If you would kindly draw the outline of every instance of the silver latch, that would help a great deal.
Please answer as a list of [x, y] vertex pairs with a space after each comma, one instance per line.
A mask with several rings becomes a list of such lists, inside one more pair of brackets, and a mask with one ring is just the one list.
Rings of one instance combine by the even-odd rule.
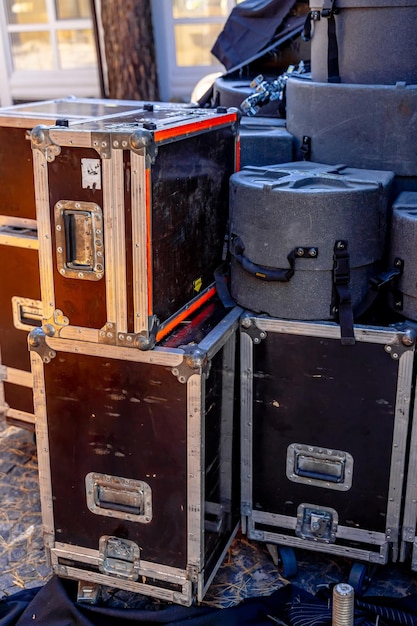
[[336, 511], [331, 508], [302, 503], [297, 510], [297, 522], [295, 532], [297, 536], [303, 539], [326, 543], [334, 543], [336, 539], [336, 535], [338, 523], [338, 515]]
[[112, 536], [101, 536], [99, 543], [99, 568], [100, 572], [120, 578], [132, 580], [137, 580], [139, 575], [140, 551], [138, 545], [132, 541]]

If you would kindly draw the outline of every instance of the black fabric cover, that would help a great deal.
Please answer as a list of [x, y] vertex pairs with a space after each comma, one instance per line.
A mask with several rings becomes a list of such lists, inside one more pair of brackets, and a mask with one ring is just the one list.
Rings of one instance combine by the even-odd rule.
[[291, 9], [295, 4], [297, 0], [244, 0], [232, 10], [211, 51], [214, 56], [228, 69], [235, 67], [260, 52], [272, 39]]
[[[205, 606], [182, 607], [163, 603], [159, 604], [143, 596], [135, 596], [137, 601], [124, 604], [111, 596], [94, 606], [76, 603], [77, 583], [53, 576], [45, 586], [23, 591], [0, 601], [0, 626], [112, 626], [116, 624], [122, 626], [163, 624], [167, 626], [268, 626], [275, 623], [290, 626], [331, 626], [332, 621], [331, 598], [331, 587], [327, 593], [314, 596], [293, 585], [284, 586], [269, 596], [250, 598], [231, 608], [218, 609]], [[374, 626], [379, 615], [378, 626], [391, 626], [397, 624], [417, 626], [417, 593], [400, 598], [392, 598], [379, 596], [355, 598], [355, 626]]]

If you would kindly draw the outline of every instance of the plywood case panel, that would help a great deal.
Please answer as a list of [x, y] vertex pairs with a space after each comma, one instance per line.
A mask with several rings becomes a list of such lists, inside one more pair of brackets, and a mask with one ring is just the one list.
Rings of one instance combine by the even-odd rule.
[[148, 349], [170, 332], [175, 325], [214, 294], [214, 271], [222, 260], [228, 213], [228, 181], [238, 162], [237, 111], [167, 108], [149, 105], [141, 111], [117, 119], [89, 122], [68, 128], [35, 128], [32, 134], [38, 211], [43, 223], [40, 239], [40, 253], [43, 267], [42, 286], [45, 331], [56, 336]]
[[253, 538], [380, 563], [398, 556], [403, 486], [409, 421], [412, 374], [415, 341], [413, 330], [355, 326], [355, 345], [343, 346], [336, 325], [321, 323], [285, 322], [277, 319], [247, 316], [242, 332], [242, 441], [242, 471], [243, 481], [242, 512], [248, 519], [248, 533]]
[[[0, 350], [2, 371], [0, 375], [0, 407], [5, 411], [8, 421], [15, 424], [33, 428], [33, 410], [32, 383], [27, 345], [27, 334], [32, 328], [42, 324], [42, 318], [34, 179], [30, 133], [34, 126], [62, 124], [69, 125], [90, 119], [115, 116], [120, 117], [144, 105], [134, 101], [70, 98], [27, 103], [0, 109], [0, 259], [3, 270], [0, 282]], [[99, 299], [96, 294], [90, 305], [90, 318], [96, 320], [99, 315]], [[73, 298], [73, 302], [80, 298], [78, 291]], [[69, 312], [76, 317], [76, 310]], [[107, 316], [101, 315], [104, 323]], [[68, 179], [64, 175], [62, 183]]]
[[[46, 541], [55, 573], [81, 580], [89, 580], [187, 604], [203, 596], [237, 528], [239, 520], [239, 498], [236, 489], [236, 435], [234, 411], [235, 349], [237, 322], [241, 310], [234, 310], [215, 323], [199, 342], [182, 344], [183, 336], [147, 352], [120, 347], [48, 338], [39, 330], [30, 337], [34, 382], [43, 523]], [[197, 338], [201, 330], [200, 324], [194, 334]], [[130, 551], [132, 556], [120, 556]]]

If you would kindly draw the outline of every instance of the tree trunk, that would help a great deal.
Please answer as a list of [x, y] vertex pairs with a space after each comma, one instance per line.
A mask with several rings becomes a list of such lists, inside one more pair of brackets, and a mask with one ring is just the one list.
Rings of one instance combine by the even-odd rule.
[[108, 88], [108, 96], [113, 99], [124, 99], [158, 101], [159, 97], [150, 0], [101, 0], [101, 18], [104, 35], [105, 56], [107, 66]]

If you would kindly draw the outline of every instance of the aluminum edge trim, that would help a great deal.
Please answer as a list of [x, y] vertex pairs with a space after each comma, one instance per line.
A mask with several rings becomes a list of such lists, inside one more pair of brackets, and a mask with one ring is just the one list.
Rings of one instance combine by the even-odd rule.
[[[230, 327], [222, 330], [225, 337], [225, 343], [219, 347], [219, 342], [214, 342], [219, 350], [224, 347], [222, 357], [222, 392], [220, 416], [221, 422], [221, 436], [219, 453], [221, 461], [220, 465], [219, 492], [223, 502], [232, 504], [232, 456], [230, 452], [233, 448], [233, 441], [234, 393], [236, 341], [236, 325], [237, 315], [232, 315], [229, 320]], [[219, 557], [205, 583], [204, 580], [204, 568], [199, 574], [198, 580], [197, 599], [202, 600], [227, 552], [229, 547], [239, 528], [239, 523], [237, 523]], [[202, 500], [202, 517], [204, 518], [204, 500]], [[204, 550], [202, 550], [202, 560], [204, 560]]]
[[76, 341], [72, 339], [68, 339], [45, 337], [46, 345], [57, 352], [64, 352], [130, 361], [136, 362], [149, 363], [174, 367], [181, 364], [183, 360], [184, 352], [182, 349], [157, 347], [149, 351], [144, 351], [118, 346], [103, 344], [97, 344], [96, 342]]
[[131, 165], [131, 209], [132, 222], [133, 286], [134, 326], [134, 333], [139, 333], [143, 331], [148, 331], [147, 311], [148, 313], [147, 289], [148, 273], [146, 244], [147, 240], [147, 235], [146, 231], [147, 225], [146, 161], [145, 156], [136, 154], [134, 151], [130, 151]]
[[207, 353], [209, 359], [226, 343], [237, 328], [242, 310], [240, 307], [233, 308], [199, 344], [199, 348]]
[[[316, 322], [290, 321], [273, 318], [268, 318], [253, 316], [249, 316], [259, 330], [291, 334], [335, 338], [340, 339], [340, 327], [337, 323], [331, 322]], [[379, 327], [365, 327], [354, 325], [355, 340], [360, 341], [384, 344], [396, 337], [397, 333], [396, 329], [387, 329]]]
[[[407, 439], [411, 397], [410, 399], [414, 356], [414, 350], [410, 350], [403, 353], [399, 360], [398, 369], [397, 388], [395, 410], [395, 415], [389, 484], [386, 525], [387, 538], [393, 543], [397, 543], [399, 539], [399, 531], [402, 495], [403, 488]], [[396, 554], [392, 559], [396, 561]]]
[[241, 357], [241, 395], [240, 402], [241, 424], [241, 514], [244, 516], [250, 516], [252, 511], [252, 467], [253, 463], [252, 454], [252, 414], [253, 392], [253, 343], [251, 338], [246, 332], [241, 332], [240, 337]]
[[[381, 564], [385, 564], [388, 559], [388, 544], [386, 543], [380, 546], [380, 551], [374, 551], [351, 547], [346, 547], [335, 544], [328, 544], [311, 542], [306, 545], [306, 541], [302, 539], [278, 533], [266, 532], [262, 531], [262, 541], [268, 543], [278, 543], [284, 546], [289, 546], [294, 548], [307, 549], [310, 551], [325, 553], [348, 557], [350, 559], [356, 559]], [[250, 526], [247, 534], [249, 538], [260, 540], [259, 533]]]
[[225, 558], [231, 544], [237, 533], [239, 529], [239, 523], [237, 523], [235, 527], [231, 533], [231, 535], [222, 552], [204, 586], [204, 578], [203, 573], [200, 575], [198, 588], [197, 599], [198, 601], [202, 601], [216, 574], [220, 565], [221, 565]]
[[[236, 336], [228, 337], [228, 339], [224, 347], [222, 362], [222, 387], [221, 410], [221, 429], [220, 448], [219, 452], [220, 458], [219, 494], [223, 503], [232, 504], [232, 487], [233, 475], [232, 471], [233, 461], [231, 452], [233, 449], [233, 428], [234, 406], [235, 354], [235, 346]], [[198, 581], [197, 600], [202, 600], [216, 573], [219, 566], [222, 562], [233, 539], [238, 531], [239, 523], [237, 523], [230, 536], [221, 554], [205, 583], [204, 580], [204, 569], [200, 572]]]
[[4, 381], [13, 384], [29, 388], [33, 387], [33, 376], [31, 372], [29, 372], [6, 366], [5, 369], [5, 376]]
[[198, 577], [204, 564], [204, 504], [205, 500], [204, 469], [204, 458], [205, 438], [204, 434], [205, 406], [204, 398], [205, 380], [201, 374], [194, 374], [187, 380], [187, 540], [188, 556], [187, 563]]
[[32, 230], [37, 231], [37, 221], [33, 219], [27, 218], [23, 218], [8, 216], [0, 215], [0, 227], [5, 226], [9, 226], [21, 228], [26, 228]]
[[417, 402], [414, 402], [412, 420], [412, 427], [410, 443], [410, 447], [411, 453], [408, 460], [405, 500], [402, 529], [402, 541], [414, 543], [416, 538], [417, 510]]
[[[100, 558], [100, 554], [97, 549], [89, 548], [82, 546], [60, 542], [56, 541], [54, 547], [53, 552], [57, 557], [61, 556], [65, 558], [77, 560], [81, 563], [90, 564], [94, 566], [98, 565]], [[161, 580], [173, 582], [178, 582], [178, 579], [188, 580], [186, 571], [172, 566], [141, 560], [139, 569], [140, 575], [154, 576]]]
[[6, 409], [6, 417], [17, 421], [25, 423], [35, 425], [35, 415], [31, 413], [26, 412], [11, 408]]
[[29, 237], [25, 237], [21, 235], [10, 234], [0, 233], [0, 245], [2, 245], [19, 248], [23, 248], [33, 250], [39, 250], [39, 243], [37, 238]]
[[[182, 579], [175, 582], [183, 587], [181, 592], [171, 590], [144, 583], [117, 578], [117, 587], [128, 591], [158, 598], [162, 600], [178, 603], [188, 606], [192, 604], [192, 591], [190, 582]], [[110, 587], [115, 587], [115, 578], [111, 576], [74, 567], [58, 565], [54, 560], [53, 565], [54, 571], [61, 576], [77, 580], [86, 580]], [[154, 576], [154, 572], [149, 572], [148, 577]]]
[[34, 183], [38, 231], [39, 252], [40, 282], [43, 306], [43, 319], [48, 320], [53, 316], [55, 309], [54, 285], [53, 276], [53, 261], [52, 240], [51, 223], [49, 201], [48, 176], [48, 167], [46, 159], [42, 152], [37, 149], [33, 149]]
[[[360, 542], [368, 544], [382, 545], [386, 543], [385, 533], [381, 532], [364, 529], [338, 525], [336, 535], [338, 539], [346, 539]], [[295, 530], [297, 525], [297, 517], [262, 511], [252, 511], [252, 522], [266, 525], [279, 527], [281, 529]], [[309, 543], [307, 539], [302, 539], [304, 544]]]
[[[112, 255], [111, 273], [107, 277], [107, 282], [106, 287], [109, 300], [108, 311], [108, 320], [116, 320], [116, 332], [127, 333], [127, 296], [126, 273], [126, 252], [125, 229], [124, 184], [123, 152], [119, 150], [113, 150], [109, 166], [111, 169], [111, 178], [113, 186], [113, 206], [112, 225], [107, 224], [107, 230], [109, 237], [110, 251]], [[102, 159], [103, 166], [107, 159]], [[109, 211], [109, 206], [105, 208]]]
[[236, 333], [227, 339], [228, 340], [224, 346], [222, 361], [222, 388], [221, 407], [220, 448], [219, 452], [220, 460], [219, 492], [223, 502], [232, 504], [233, 459], [233, 441], [235, 408], [234, 403], [235, 367], [236, 341]]
[[114, 220], [115, 218], [114, 213], [112, 169], [112, 159], [101, 159], [103, 186], [103, 204], [104, 228], [105, 269], [107, 321], [114, 323], [116, 322], [116, 306], [115, 281], [115, 261], [114, 256], [115, 236], [113, 230]]
[[30, 351], [31, 366], [33, 377], [33, 391], [35, 422], [35, 428], [37, 444], [38, 468], [40, 495], [41, 509], [45, 546], [50, 549], [54, 540], [54, 526], [52, 494], [51, 473], [49, 461], [49, 446], [45, 386], [44, 369], [42, 360], [40, 356], [34, 352]]
[[39, 246], [37, 230], [37, 224], [36, 220], [24, 218], [19, 218], [0, 215], [0, 229], [7, 226], [14, 227], [31, 231], [31, 237], [29, 234], [8, 232], [0, 232], [0, 245], [5, 245], [15, 247], [38, 250]]

